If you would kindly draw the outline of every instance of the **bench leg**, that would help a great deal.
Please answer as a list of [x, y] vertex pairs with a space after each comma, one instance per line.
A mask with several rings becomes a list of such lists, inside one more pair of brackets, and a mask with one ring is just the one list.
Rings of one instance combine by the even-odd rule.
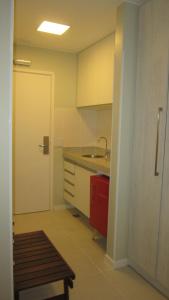
[[64, 282], [64, 298], [65, 300], [69, 300], [69, 283], [67, 279], [65, 279]]
[[15, 298], [15, 300], [19, 300], [19, 292], [15, 292], [14, 300]]

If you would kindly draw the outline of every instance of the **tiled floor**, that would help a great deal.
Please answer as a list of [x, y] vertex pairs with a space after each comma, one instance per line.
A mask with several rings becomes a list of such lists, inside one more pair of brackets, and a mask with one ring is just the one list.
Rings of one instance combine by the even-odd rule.
[[[104, 241], [96, 242], [92, 240], [92, 232], [83, 219], [73, 217], [70, 211], [64, 210], [54, 212], [46, 212], [15, 216], [15, 233], [19, 233], [43, 229], [60, 252], [76, 273], [76, 279], [74, 283], [74, 289], [70, 291], [70, 300], [163, 300], [167, 299], [159, 293], [150, 285], [138, 275], [131, 268], [124, 268], [120, 270], [113, 270], [111, 265], [105, 260]], [[34, 289], [22, 293], [21, 300], [39, 300], [51, 296], [57, 292], [59, 294], [63, 287], [59, 284], [55, 284]]]

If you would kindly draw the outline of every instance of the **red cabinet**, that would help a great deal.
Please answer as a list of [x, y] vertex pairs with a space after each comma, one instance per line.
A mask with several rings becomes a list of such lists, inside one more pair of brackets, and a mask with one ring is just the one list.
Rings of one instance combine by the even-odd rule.
[[104, 236], [107, 236], [107, 232], [108, 214], [108, 208], [109, 188], [109, 178], [106, 176], [91, 176], [90, 179], [90, 223], [92, 227], [93, 227]]

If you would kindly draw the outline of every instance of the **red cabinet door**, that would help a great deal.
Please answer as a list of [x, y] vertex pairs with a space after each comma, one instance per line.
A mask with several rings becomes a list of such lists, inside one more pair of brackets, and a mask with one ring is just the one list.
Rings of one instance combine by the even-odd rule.
[[109, 178], [105, 176], [91, 176], [90, 183], [90, 223], [92, 227], [93, 227], [100, 232], [103, 236], [107, 236], [107, 232], [108, 214], [108, 207], [109, 187]]

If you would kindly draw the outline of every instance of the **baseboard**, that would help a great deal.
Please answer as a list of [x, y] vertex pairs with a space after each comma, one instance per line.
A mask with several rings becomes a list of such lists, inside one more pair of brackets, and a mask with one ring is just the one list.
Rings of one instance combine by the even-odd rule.
[[118, 269], [128, 266], [128, 259], [126, 258], [127, 259], [122, 259], [117, 261], [113, 260], [107, 253], [105, 256], [105, 257], [110, 264], [112, 265], [113, 269]]
[[107, 254], [105, 254], [105, 259], [112, 267], [113, 269], [114, 267], [114, 263], [112, 258]]
[[69, 208], [69, 206], [68, 205], [63, 203], [64, 204], [54, 205], [54, 211], [63, 210], [67, 208]]
[[123, 259], [116, 261], [114, 261], [114, 269], [117, 269], [122, 268], [128, 266], [128, 259], [126, 258], [127, 259]]
[[169, 289], [164, 288], [156, 279], [154, 279], [150, 276], [141, 268], [139, 266], [129, 259], [129, 261], [128, 262], [130, 267], [132, 268], [147, 281], [155, 288], [158, 290], [165, 296], [169, 299]]

